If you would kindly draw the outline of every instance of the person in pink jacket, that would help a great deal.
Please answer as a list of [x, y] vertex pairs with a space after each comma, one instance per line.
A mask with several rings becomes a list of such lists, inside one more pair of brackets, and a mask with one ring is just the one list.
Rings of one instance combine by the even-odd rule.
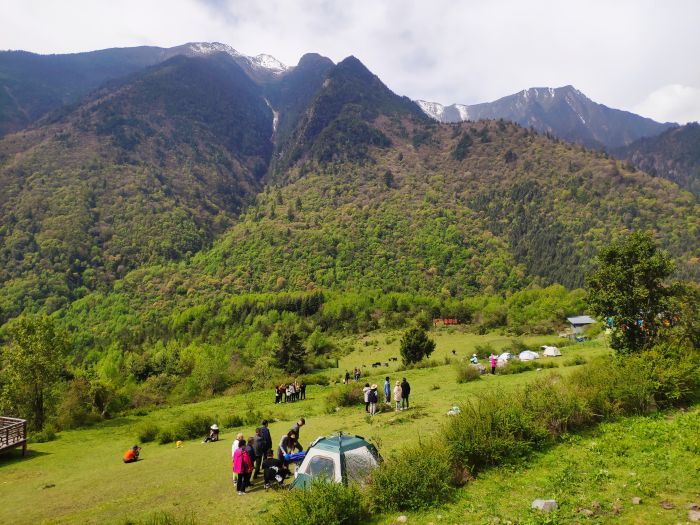
[[496, 356], [492, 353], [489, 358], [491, 369], [491, 374], [495, 374], [496, 369], [497, 365], [497, 356]]
[[237, 474], [237, 483], [236, 481], [238, 495], [244, 495], [246, 486], [249, 484], [250, 475], [252, 471], [252, 462], [250, 457], [245, 448], [246, 447], [246, 443], [244, 439], [239, 441], [238, 446], [233, 455], [233, 470], [234, 474]]

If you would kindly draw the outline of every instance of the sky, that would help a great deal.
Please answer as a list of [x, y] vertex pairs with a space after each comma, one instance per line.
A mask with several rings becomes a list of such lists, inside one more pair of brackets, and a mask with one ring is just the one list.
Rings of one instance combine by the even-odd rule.
[[305, 52], [317, 52], [337, 62], [354, 54], [395, 92], [415, 99], [466, 104], [490, 101], [530, 87], [556, 87], [571, 84], [597, 102], [662, 121], [700, 121], [700, 1], [690, 0], [461, 0], [175, 0], [0, 0], [0, 16], [3, 21], [0, 49], [21, 49], [41, 53], [61, 53], [141, 45], [170, 47], [192, 41], [215, 41], [225, 43], [246, 54], [269, 53], [288, 65], [294, 65]]

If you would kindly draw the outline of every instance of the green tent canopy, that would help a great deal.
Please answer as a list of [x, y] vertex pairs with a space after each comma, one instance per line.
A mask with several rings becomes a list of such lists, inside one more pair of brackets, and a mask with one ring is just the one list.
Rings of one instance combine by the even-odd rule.
[[303, 461], [295, 473], [295, 479], [290, 488], [305, 488], [314, 479], [324, 479], [339, 483], [357, 482], [362, 483], [373, 469], [377, 468], [382, 459], [375, 446], [370, 443], [360, 436], [339, 434], [335, 436], [317, 438], [309, 447]]

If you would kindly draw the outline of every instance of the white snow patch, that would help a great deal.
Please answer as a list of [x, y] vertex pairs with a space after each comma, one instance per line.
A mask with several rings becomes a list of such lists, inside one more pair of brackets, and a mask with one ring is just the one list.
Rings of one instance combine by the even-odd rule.
[[281, 73], [287, 70], [289, 68], [287, 66], [273, 56], [266, 54], [260, 54], [254, 57], [247, 57], [251, 63], [255, 66], [265, 69], [269, 70], [276, 73]]
[[190, 51], [196, 54], [207, 55], [215, 53], [223, 52], [235, 57], [244, 56], [229, 45], [216, 42], [196, 42], [188, 45]]
[[468, 106], [460, 104], [455, 104], [455, 108], [456, 108], [459, 114], [461, 121], [465, 121], [469, 120]]
[[435, 102], [431, 102], [422, 100], [416, 100], [416, 102], [423, 111], [425, 113], [429, 116], [441, 122], [444, 113], [445, 107], [441, 104]]

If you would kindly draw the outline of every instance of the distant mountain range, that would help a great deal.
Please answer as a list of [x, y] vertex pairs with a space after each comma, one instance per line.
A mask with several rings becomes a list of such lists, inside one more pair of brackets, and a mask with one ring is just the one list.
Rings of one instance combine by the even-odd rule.
[[[222, 44], [195, 43], [173, 48], [136, 48], [44, 57], [22, 52], [0, 53], [1, 122], [7, 132], [0, 140], [0, 324], [23, 311], [56, 311], [76, 305], [82, 313], [101, 303], [106, 313], [141, 308], [144, 318], [156, 318], [165, 298], [177, 309], [197, 295], [324, 288], [348, 290], [419, 290], [436, 294], [506, 293], [533, 284], [559, 283], [578, 287], [596, 249], [611, 239], [633, 229], [651, 230], [676, 259], [680, 277], [697, 278], [698, 201], [673, 182], [638, 171], [600, 151], [592, 151], [500, 119], [444, 125], [429, 118], [415, 102], [394, 93], [354, 56], [337, 63], [317, 54], [307, 54], [292, 68], [267, 56], [247, 57]], [[629, 114], [578, 107], [566, 93], [554, 90], [545, 96], [552, 108], [568, 106], [580, 123]], [[123, 291], [131, 286], [136, 290], [128, 299], [140, 304], [126, 306]]]
[[531, 127], [540, 132], [546, 132], [564, 140], [579, 143], [588, 147], [599, 149], [612, 149], [627, 145], [640, 138], [658, 135], [664, 131], [678, 125], [671, 123], [659, 123], [632, 113], [610, 108], [592, 101], [571, 85], [558, 88], [530, 88], [492, 102], [470, 105], [455, 104], [448, 106], [421, 100], [416, 101], [426, 114], [441, 122], [448, 123], [489, 119], [495, 120], [502, 119], [514, 122], [525, 127]]

